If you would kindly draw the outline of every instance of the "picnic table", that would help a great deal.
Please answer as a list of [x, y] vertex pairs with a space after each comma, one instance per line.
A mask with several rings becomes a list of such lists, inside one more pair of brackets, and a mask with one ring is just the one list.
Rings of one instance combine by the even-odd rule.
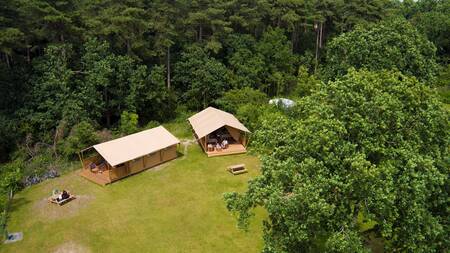
[[238, 165], [234, 165], [228, 166], [227, 170], [234, 175], [238, 175], [241, 174], [246, 173], [248, 172], [246, 168], [245, 169], [245, 164], [236, 164]]

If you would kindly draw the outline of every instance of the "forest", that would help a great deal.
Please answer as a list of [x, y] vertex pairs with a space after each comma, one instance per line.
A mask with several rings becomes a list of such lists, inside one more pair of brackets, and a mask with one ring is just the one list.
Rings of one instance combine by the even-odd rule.
[[[225, 193], [226, 208], [238, 216], [238, 225], [245, 229], [251, 221], [252, 210], [258, 206], [267, 210], [268, 218], [264, 225], [264, 252], [367, 252], [365, 245], [369, 234], [362, 232], [356, 221], [361, 214], [378, 224], [370, 232], [383, 239], [386, 252], [446, 252], [449, 248], [449, 212], [450, 124], [450, 0], [210, 0], [0, 0], [0, 210], [6, 209], [8, 193], [14, 193], [50, 174], [76, 169], [78, 151], [90, 145], [168, 122], [183, 122], [194, 112], [212, 106], [234, 113], [253, 133], [251, 148], [262, 160], [261, 175], [249, 182], [247, 193]], [[297, 103], [293, 108], [269, 106], [268, 99], [281, 97], [292, 99]], [[7, 214], [3, 211], [1, 221], [5, 222]]]

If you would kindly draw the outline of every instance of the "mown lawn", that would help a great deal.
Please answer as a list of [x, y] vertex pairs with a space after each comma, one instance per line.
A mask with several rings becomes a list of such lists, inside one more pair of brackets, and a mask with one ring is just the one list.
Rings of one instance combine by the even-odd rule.
[[[8, 228], [10, 232], [20, 231], [24, 232], [24, 240], [13, 244], [0, 246], [1, 252], [257, 252], [261, 250], [262, 244], [261, 221], [263, 213], [258, 212], [247, 233], [236, 228], [236, 219], [226, 210], [222, 193], [229, 191], [244, 191], [248, 180], [259, 173], [259, 161], [255, 156], [241, 155], [211, 158], [207, 158], [196, 143], [191, 143], [186, 150], [182, 144], [179, 151], [186, 153], [177, 159], [165, 164], [104, 187], [96, 185], [78, 176], [76, 172], [69, 173], [57, 179], [47, 181], [26, 189], [15, 196]], [[78, 195], [78, 199], [60, 207], [48, 204], [46, 199], [54, 188], [65, 188]], [[226, 166], [238, 163], [246, 163], [250, 173], [234, 176], [225, 171]]]

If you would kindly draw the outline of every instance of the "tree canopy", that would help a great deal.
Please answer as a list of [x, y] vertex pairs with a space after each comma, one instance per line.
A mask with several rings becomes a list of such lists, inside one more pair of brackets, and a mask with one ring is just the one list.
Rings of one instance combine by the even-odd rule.
[[260, 205], [269, 213], [264, 228], [265, 252], [292, 252], [321, 250], [333, 252], [364, 252], [373, 235], [383, 239], [385, 250], [393, 251], [434, 252], [448, 248], [447, 208], [448, 204], [448, 174], [449, 116], [430, 88], [413, 77], [390, 71], [375, 72], [350, 70], [348, 74], [333, 82], [323, 83], [310, 95], [300, 100], [294, 111], [288, 114], [274, 113], [267, 115], [262, 125], [255, 133], [255, 146], [260, 147], [262, 155], [262, 175], [250, 181], [248, 191], [242, 194], [230, 193], [226, 195], [228, 209], [238, 212], [241, 226], [247, 224], [253, 208]]
[[360, 68], [366, 68], [370, 70], [384, 70], [397, 69], [405, 74], [415, 76], [419, 79], [429, 81], [433, 79], [437, 72], [437, 66], [435, 53], [436, 49], [433, 43], [429, 42], [426, 37], [421, 34], [408, 22], [402, 19], [395, 19], [381, 22], [373, 25], [356, 27], [353, 31], [341, 34], [330, 42], [327, 48], [327, 61], [326, 74], [331, 78], [344, 75], [349, 67]]

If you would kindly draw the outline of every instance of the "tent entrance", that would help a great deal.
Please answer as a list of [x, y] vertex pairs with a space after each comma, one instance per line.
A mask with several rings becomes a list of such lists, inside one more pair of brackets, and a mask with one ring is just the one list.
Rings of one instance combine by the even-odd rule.
[[228, 126], [224, 126], [216, 130], [202, 138], [201, 143], [203, 148], [208, 156], [208, 157], [235, 154], [246, 153], [245, 141], [245, 137], [244, 139], [240, 130], [235, 129]]
[[101, 155], [97, 153], [94, 148], [91, 147], [83, 150], [79, 153], [79, 157], [82, 165], [81, 175], [89, 180], [102, 185], [105, 185], [111, 182], [110, 175], [111, 167]]

